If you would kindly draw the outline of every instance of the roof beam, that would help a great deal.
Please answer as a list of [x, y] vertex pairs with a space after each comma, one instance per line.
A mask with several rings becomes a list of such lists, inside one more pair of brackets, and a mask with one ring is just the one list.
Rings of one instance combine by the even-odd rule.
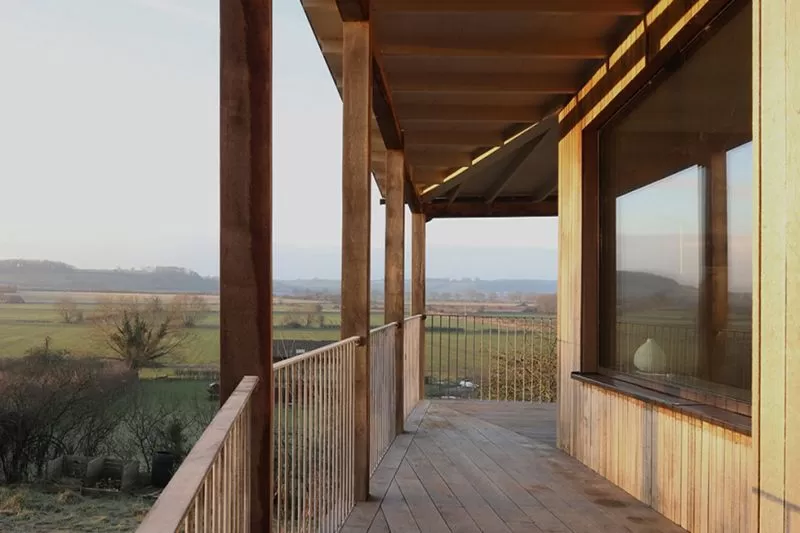
[[535, 123], [544, 117], [546, 111], [538, 107], [522, 106], [453, 106], [431, 105], [410, 105], [402, 108], [403, 121], [445, 122], [450, 121], [477, 122], [493, 122], [508, 123], [512, 122], [525, 123]]
[[398, 74], [393, 77], [392, 89], [395, 93], [412, 92], [420, 92], [429, 93], [436, 92], [459, 93], [519, 93], [573, 95], [580, 89], [580, 83], [571, 76], [541, 75], [494, 74], [490, 76], [474, 74], [458, 74], [422, 73], [415, 75], [404, 75]]
[[495, 217], [550, 217], [558, 215], [558, 204], [557, 199], [550, 199], [540, 202], [536, 202], [529, 198], [525, 198], [487, 204], [482, 201], [466, 200], [456, 201], [451, 204], [446, 201], [429, 204], [424, 204], [424, 212], [427, 219], [442, 218], [472, 218]]
[[[373, 50], [372, 59], [372, 101], [373, 112], [386, 149], [402, 150], [404, 146], [402, 133], [392, 105], [390, 93], [387, 86], [382, 66], [377, 56]], [[370, 0], [336, 0], [336, 6], [343, 22], [356, 21], [369, 21], [370, 15]], [[408, 169], [406, 169], [404, 194], [412, 212], [419, 212], [421, 208], [421, 202], [419, 196], [410, 180]], [[315, 4], [314, 0], [307, 0], [304, 4], [305, 8]]]
[[471, 131], [467, 130], [414, 130], [410, 131], [406, 130], [404, 134], [406, 146], [410, 149], [417, 146], [467, 147], [492, 146], [500, 145], [504, 140], [502, 134], [498, 132], [488, 132], [484, 130]]
[[485, 204], [491, 204], [495, 202], [513, 176], [519, 168], [532, 153], [544, 137], [544, 133], [525, 144], [508, 162], [495, 180], [490, 186], [486, 193]]
[[454, 151], [406, 151], [408, 162], [414, 167], [424, 167], [449, 168], [467, 166], [471, 164], [473, 158], [470, 154]]
[[453, 204], [457, 198], [460, 192], [460, 190], [463, 184], [460, 184], [454, 188], [448, 193], [447, 198], [447, 205], [449, 206]]
[[498, 157], [506, 161], [513, 156], [507, 154], [523, 148], [527, 142], [544, 134], [558, 127], [555, 117], [551, 117], [521, 132], [503, 143], [501, 147], [488, 151], [481, 157], [477, 158], [471, 166], [462, 168], [446, 177], [440, 182], [426, 188], [422, 194], [422, 202], [429, 202], [441, 197], [453, 188], [472, 177], [476, 173], [484, 170], [498, 162]]
[[[423, 56], [436, 57], [503, 57], [561, 59], [605, 59], [608, 54], [608, 48], [605, 43], [599, 40], [581, 39], [565, 40], [557, 38], [510, 37], [499, 36], [488, 41], [477, 42], [468, 42], [465, 38], [451, 37], [438, 34], [424, 37], [415, 37], [407, 42], [392, 41], [388, 39], [380, 43], [380, 52], [383, 57]], [[340, 40], [326, 40], [321, 43], [322, 53], [338, 55], [342, 54], [342, 44]]]
[[[370, 0], [336, 0], [336, 4], [343, 22], [361, 21], [365, 21], [369, 19], [370, 7]], [[308, 3], [303, 4], [308, 6]]]
[[382, 13], [480, 13], [503, 12], [545, 13], [562, 14], [603, 14], [625, 16], [642, 16], [650, 6], [648, 0], [490, 0], [373, 0], [375, 10]]

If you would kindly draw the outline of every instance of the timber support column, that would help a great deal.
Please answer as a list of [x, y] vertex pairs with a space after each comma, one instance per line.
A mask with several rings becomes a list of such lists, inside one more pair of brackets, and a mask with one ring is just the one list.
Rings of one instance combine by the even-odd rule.
[[404, 304], [404, 231], [405, 227], [404, 212], [404, 153], [399, 150], [387, 150], [385, 187], [386, 191], [385, 287], [385, 323], [397, 323], [395, 342], [395, 434], [401, 434], [404, 429], [404, 332], [403, 328], [405, 311]]
[[343, 22], [343, 193], [341, 319], [341, 333], [343, 338], [357, 336], [361, 341], [356, 351], [355, 372], [355, 403], [354, 484], [356, 501], [365, 501], [369, 496], [370, 460], [370, 372], [369, 349], [370, 289], [370, 168], [371, 136], [370, 127], [372, 84], [372, 56], [370, 23], [366, 21]]
[[419, 367], [419, 399], [422, 400], [426, 397], [424, 384], [426, 367], [425, 340], [425, 321], [426, 261], [426, 219], [424, 213], [413, 213], [412, 220], [412, 315], [422, 315], [423, 319], [420, 324]]
[[251, 480], [249, 531], [269, 532], [272, 526], [272, 420], [273, 404], [272, 345], [272, 201], [271, 124], [272, 63], [271, 0], [220, 1], [221, 86], [220, 91], [220, 254], [221, 263], [220, 334], [221, 402], [225, 402], [245, 375], [255, 375], [260, 381], [253, 397], [249, 476]]

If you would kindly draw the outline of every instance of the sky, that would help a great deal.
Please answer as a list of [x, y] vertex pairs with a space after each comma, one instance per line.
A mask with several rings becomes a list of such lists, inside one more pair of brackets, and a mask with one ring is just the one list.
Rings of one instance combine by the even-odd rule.
[[[161, 265], [185, 266], [206, 275], [218, 274], [219, 68], [217, 0], [0, 0], [0, 65], [4, 65], [0, 90], [0, 258], [56, 259], [84, 268], [139, 267]], [[337, 277], [340, 266], [341, 214], [341, 102], [298, 0], [274, 0], [274, 158], [273, 165], [275, 277]], [[431, 221], [428, 226], [429, 275], [437, 277], [556, 278], [557, 221], [553, 219]], [[377, 251], [382, 247], [384, 210], [373, 186], [372, 242]], [[374, 261], [373, 277], [382, 276], [380, 261]]]

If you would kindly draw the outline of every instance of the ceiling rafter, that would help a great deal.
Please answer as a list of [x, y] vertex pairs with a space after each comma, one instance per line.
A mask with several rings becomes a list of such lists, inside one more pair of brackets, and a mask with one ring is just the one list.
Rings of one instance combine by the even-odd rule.
[[580, 83], [571, 76], [544, 74], [523, 75], [515, 74], [496, 74], [489, 76], [470, 74], [440, 73], [424, 73], [406, 74], [397, 74], [393, 77], [392, 89], [394, 93], [413, 92], [431, 93], [435, 92], [458, 93], [516, 93], [572, 95], [579, 89]]
[[515, 12], [565, 14], [602, 14], [622, 16], [642, 16], [650, 6], [646, 0], [490, 0], [373, 0], [374, 10], [384, 13], [466, 13]]
[[422, 203], [431, 202], [436, 198], [440, 198], [453, 188], [497, 162], [498, 152], [503, 151], [513, 151], [525, 146], [532, 140], [544, 135], [549, 131], [558, 130], [556, 116], [551, 116], [529, 127], [503, 143], [503, 145], [494, 148], [475, 160], [471, 167], [465, 167], [445, 178], [444, 182], [431, 186], [422, 193]]
[[518, 153], [514, 154], [504, 167], [492, 184], [488, 188], [485, 199], [485, 203], [488, 204], [495, 202], [515, 173], [524, 162], [534, 151], [546, 134], [543, 133], [528, 142], [519, 149]]
[[534, 123], [542, 119], [546, 111], [538, 107], [524, 106], [472, 106], [456, 105], [450, 106], [416, 104], [403, 107], [403, 121], [432, 122], [461, 121], [465, 122]]
[[517, 198], [486, 204], [482, 198], [474, 199], [465, 199], [450, 203], [446, 201], [434, 203], [424, 204], [423, 211], [427, 219], [446, 218], [481, 217], [549, 217], [558, 215], [558, 205], [557, 198], [549, 198], [544, 201], [537, 202], [534, 198]]
[[[555, 38], [543, 38], [498, 36], [490, 41], [471, 42], [464, 39], [437, 34], [432, 36], [416, 36], [406, 42], [391, 40], [381, 43], [380, 53], [382, 57], [404, 57], [421, 56], [444, 57], [504, 57], [560, 59], [604, 59], [608, 54], [607, 46], [603, 41], [582, 39], [566, 40]], [[321, 44], [323, 54], [342, 55], [342, 40], [325, 39]]]

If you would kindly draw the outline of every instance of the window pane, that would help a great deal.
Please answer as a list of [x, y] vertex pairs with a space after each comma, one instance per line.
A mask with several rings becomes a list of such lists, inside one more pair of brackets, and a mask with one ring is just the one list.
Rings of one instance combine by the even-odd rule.
[[676, 68], [655, 83], [600, 132], [602, 249], [601, 256], [601, 366], [646, 380], [675, 385], [678, 392], [698, 390], [749, 401], [751, 384], [752, 233], [752, 183], [751, 6], [744, 6]]

